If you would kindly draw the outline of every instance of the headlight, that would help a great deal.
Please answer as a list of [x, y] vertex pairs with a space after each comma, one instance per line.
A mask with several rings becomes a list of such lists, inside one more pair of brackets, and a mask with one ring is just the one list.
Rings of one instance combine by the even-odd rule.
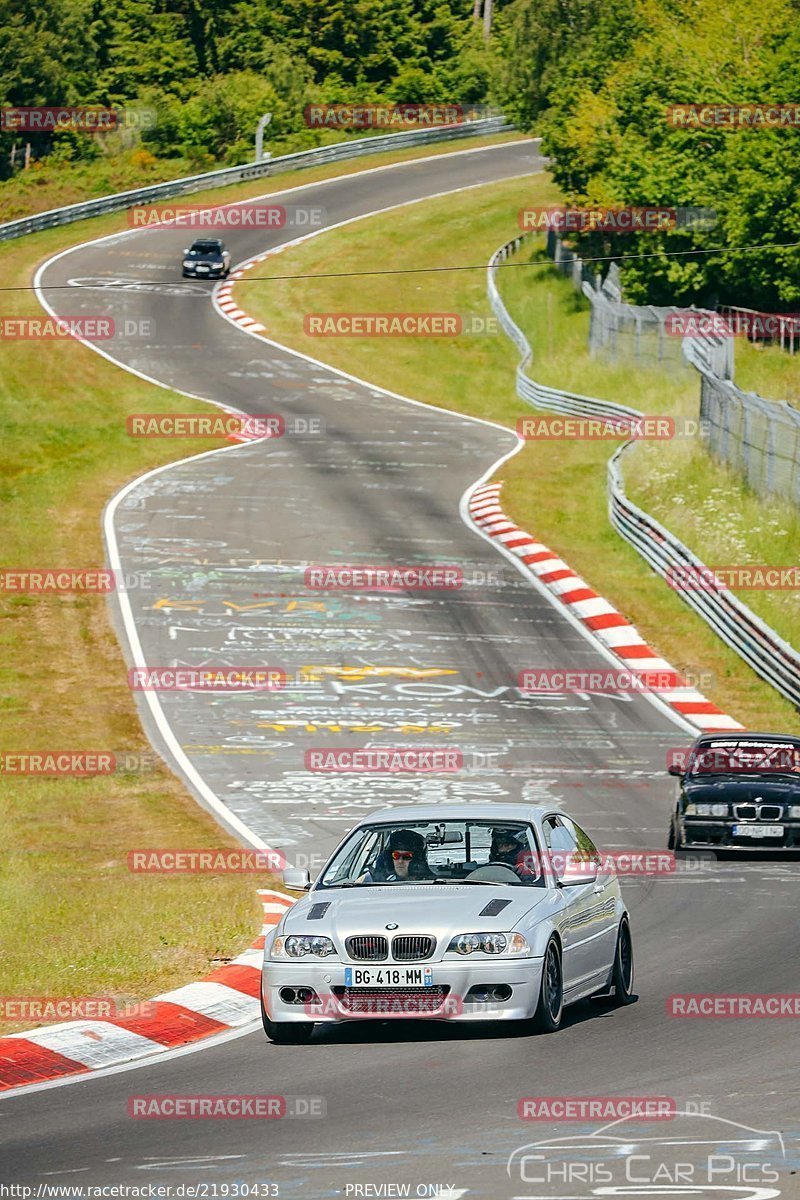
[[210, 264], [215, 269], [224, 267], [224, 261], [220, 260], [221, 261], [215, 261]]
[[800, 819], [800, 805], [792, 805], [789, 809], [789, 819]]
[[452, 938], [447, 951], [463, 955], [467, 955], [478, 952], [494, 955], [503, 954], [525, 955], [530, 954], [530, 948], [522, 933], [463, 933]]
[[684, 815], [691, 816], [703, 816], [724, 817], [729, 814], [729, 807], [727, 803], [692, 803], [686, 805], [684, 811]]
[[273, 943], [270, 954], [271, 958], [299, 958], [311, 955], [318, 957], [323, 957], [335, 953], [335, 947], [331, 939], [318, 935], [299, 935], [293, 934], [286, 937], [276, 937]]
[[183, 267], [186, 268], [192, 267], [194, 265], [194, 261], [190, 259], [184, 259], [183, 262]]

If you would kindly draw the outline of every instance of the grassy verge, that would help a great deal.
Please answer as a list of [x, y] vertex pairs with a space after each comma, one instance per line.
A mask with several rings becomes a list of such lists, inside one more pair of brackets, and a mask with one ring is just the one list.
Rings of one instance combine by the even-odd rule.
[[[202, 975], [212, 963], [238, 953], [250, 940], [261, 916], [254, 888], [275, 881], [257, 877], [132, 875], [127, 868], [127, 851], [139, 847], [214, 847], [234, 844], [162, 765], [85, 780], [0, 775], [0, 814], [4, 835], [0, 896], [0, 996], [76, 996], [113, 994], [143, 999]], [[170, 442], [126, 437], [125, 418], [130, 412], [217, 411], [142, 382], [77, 343], [0, 342], [0, 534], [4, 567], [93, 567], [104, 561], [99, 517], [106, 500], [128, 480], [157, 465], [223, 444], [198, 439]], [[94, 595], [0, 595], [0, 753], [56, 749], [127, 752], [152, 762], [126, 682], [125, 663], [109, 622], [106, 600]], [[124, 212], [0, 245], [4, 287], [3, 316], [42, 316], [30, 284], [37, 263], [71, 244], [125, 228]], [[258, 194], [420, 155], [419, 149], [377, 156], [365, 163], [339, 164], [197, 196], [215, 202]], [[0, 1021], [0, 1032], [8, 1033], [31, 1023]]]
[[748, 342], [745, 338], [736, 338], [734, 350], [734, 381], [743, 391], [753, 391], [766, 398], [779, 401], [784, 400], [796, 407], [800, 407], [800, 352], [792, 355], [776, 346]]
[[[320, 338], [303, 333], [304, 313], [362, 311], [428, 311], [488, 314], [483, 266], [494, 249], [517, 231], [517, 210], [524, 204], [550, 204], [559, 199], [546, 175], [469, 191], [408, 208], [401, 219], [378, 216], [313, 239], [260, 265], [259, 275], [268, 277], [238, 285], [239, 302], [266, 324], [270, 337], [386, 387], [445, 408], [491, 418], [511, 426], [532, 411], [515, 396], [516, 351], [503, 335], [441, 339]], [[518, 522], [555, 549], [640, 628], [643, 635], [679, 668], [706, 677], [709, 697], [747, 725], [800, 731], [797, 713], [716, 638], [610, 528], [606, 510], [606, 463], [613, 445], [608, 442], [531, 442], [503, 467], [505, 506]], [[532, 329], [534, 344], [541, 348], [534, 369], [541, 380], [634, 405], [650, 412], [696, 412], [696, 384], [689, 375], [674, 382], [655, 369], [616, 367], [589, 360], [585, 352], [588, 321], [581, 299], [565, 279], [545, 267], [514, 267], [502, 272], [502, 288], [518, 321]], [[270, 275], [336, 272], [345, 258], [354, 270], [373, 270], [378, 261], [388, 270], [407, 270], [416, 263], [432, 269], [460, 264], [477, 265], [478, 270], [364, 277], [358, 281], [357, 301], [349, 279], [269, 279]]]
[[[197, 805], [165, 766], [87, 779], [3, 775], [0, 796], [4, 843], [0, 898], [4, 926], [0, 959], [0, 996], [121, 994], [145, 998], [203, 974], [211, 961], [235, 955], [251, 939], [260, 917], [253, 877], [132, 876], [127, 869], [127, 851], [138, 846], [209, 847], [234, 844]], [[0, 452], [2, 561], [6, 567], [97, 567], [104, 561], [99, 519], [104, 502], [128, 479], [160, 463], [222, 444], [199, 439], [168, 443], [127, 437], [125, 415], [138, 411], [217, 411], [141, 382], [75, 342], [51, 342], [44, 352], [37, 341], [4, 342], [0, 375]], [[126, 668], [101, 595], [0, 594], [0, 750], [7, 753], [47, 749], [146, 752], [147, 746], [126, 681]], [[24, 287], [44, 240], [48, 252], [76, 237], [74, 230], [0, 247], [4, 284]], [[31, 291], [7, 293], [3, 315], [31, 316], [42, 314]], [[28, 1025], [30, 1021], [0, 1025], [4, 1033]]]

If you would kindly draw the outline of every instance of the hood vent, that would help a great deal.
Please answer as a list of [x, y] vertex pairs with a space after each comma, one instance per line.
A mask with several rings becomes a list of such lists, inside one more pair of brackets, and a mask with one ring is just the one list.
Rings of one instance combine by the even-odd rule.
[[320, 920], [330, 907], [330, 902], [315, 903], [309, 910], [306, 920]]
[[479, 913], [480, 916], [496, 916], [506, 908], [512, 902], [507, 899], [492, 899]]

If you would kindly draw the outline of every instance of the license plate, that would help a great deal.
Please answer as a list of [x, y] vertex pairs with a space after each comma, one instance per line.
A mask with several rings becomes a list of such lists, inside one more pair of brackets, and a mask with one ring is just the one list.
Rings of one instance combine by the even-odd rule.
[[761, 838], [778, 838], [783, 836], [784, 832], [784, 826], [780, 825], [759, 825], [735, 824], [733, 827], [733, 835], [738, 837]]
[[433, 982], [433, 972], [431, 967], [419, 968], [397, 968], [393, 967], [373, 968], [367, 968], [345, 967], [345, 987], [390, 987], [431, 986]]

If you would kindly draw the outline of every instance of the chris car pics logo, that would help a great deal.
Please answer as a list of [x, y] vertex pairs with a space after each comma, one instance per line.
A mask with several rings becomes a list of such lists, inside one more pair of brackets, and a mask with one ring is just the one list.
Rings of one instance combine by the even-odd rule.
[[615, 1120], [590, 1132], [538, 1140], [514, 1150], [507, 1161], [507, 1174], [515, 1190], [522, 1187], [537, 1195], [567, 1193], [575, 1200], [612, 1196], [632, 1198], [658, 1197], [662, 1200], [692, 1195], [712, 1200], [773, 1200], [790, 1194], [787, 1189], [789, 1170], [781, 1132], [758, 1129], [702, 1111], [707, 1105], [686, 1103], [665, 1124], [657, 1124], [637, 1114]]

